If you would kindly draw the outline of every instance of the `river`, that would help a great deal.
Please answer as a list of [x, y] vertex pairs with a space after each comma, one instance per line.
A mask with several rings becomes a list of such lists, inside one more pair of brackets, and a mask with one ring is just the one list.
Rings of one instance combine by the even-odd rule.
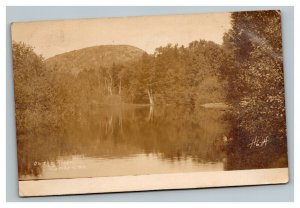
[[226, 111], [219, 109], [209, 109], [205, 108], [191, 109], [184, 106], [145, 106], [124, 105], [120, 106], [95, 106], [78, 111], [72, 118], [61, 124], [61, 128], [45, 132], [41, 132], [37, 135], [24, 134], [18, 143], [19, 153], [19, 180], [89, 177], [135, 175], [207, 171], [224, 170], [226, 159], [223, 141], [224, 136], [228, 135], [230, 128], [229, 122], [225, 118]]

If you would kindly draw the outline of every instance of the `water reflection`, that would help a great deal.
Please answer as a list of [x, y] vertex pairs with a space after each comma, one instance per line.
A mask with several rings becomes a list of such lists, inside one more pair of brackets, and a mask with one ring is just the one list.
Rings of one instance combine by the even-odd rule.
[[90, 177], [111, 176], [134, 175], [141, 175], [167, 173], [206, 171], [211, 171], [224, 170], [224, 166], [222, 162], [206, 163], [199, 163], [195, 161], [190, 157], [179, 159], [181, 160], [162, 159], [161, 154], [137, 154], [133, 155], [117, 158], [112, 157], [110, 158], [95, 158], [78, 155], [74, 155], [67, 159], [59, 157], [56, 163], [38, 163], [35, 165], [41, 166], [42, 171], [39, 175], [35, 177], [28, 175], [23, 175], [22, 180], [34, 179], [65, 178]]
[[42, 131], [38, 131], [40, 135], [32, 135], [28, 133], [19, 136], [18, 143], [20, 180], [55, 178], [92, 177], [97, 176], [132, 175], [146, 174], [203, 171], [223, 170], [226, 157], [222, 138], [229, 133], [230, 125], [224, 118], [225, 111], [204, 108], [193, 110], [183, 107], [167, 106], [161, 107], [157, 106], [153, 107], [138, 105], [124, 105], [120, 106], [92, 106], [88, 108], [76, 110], [72, 117], [61, 122], [60, 128]]

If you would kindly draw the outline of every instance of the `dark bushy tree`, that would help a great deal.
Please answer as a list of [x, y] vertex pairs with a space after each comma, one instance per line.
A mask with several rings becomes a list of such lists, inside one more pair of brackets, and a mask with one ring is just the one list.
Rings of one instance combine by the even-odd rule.
[[[224, 39], [224, 49], [227, 53], [228, 58], [221, 68], [224, 76], [228, 81], [228, 100], [232, 102], [235, 108], [234, 114], [235, 126], [235, 132], [240, 132], [236, 137], [240, 138], [239, 145], [252, 147], [251, 142], [255, 140], [258, 141], [253, 148], [268, 147], [259, 149], [265, 158], [269, 157], [273, 157], [273, 159], [261, 160], [270, 162], [275, 160], [274, 156], [281, 157], [286, 154], [286, 132], [285, 115], [283, 67], [281, 29], [281, 17], [279, 11], [255, 11], [249, 12], [232, 13], [232, 30], [225, 34]], [[268, 166], [277, 165], [268, 163], [263, 165]], [[281, 162], [283, 166], [286, 165], [286, 160]], [[251, 156], [248, 161], [252, 161]], [[266, 146], [265, 140], [269, 146]]]

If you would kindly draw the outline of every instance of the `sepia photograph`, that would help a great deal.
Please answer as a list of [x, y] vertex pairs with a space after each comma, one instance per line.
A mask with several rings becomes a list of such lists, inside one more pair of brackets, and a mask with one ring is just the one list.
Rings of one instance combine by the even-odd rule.
[[262, 10], [237, 12], [185, 14], [177, 15], [122, 17], [89, 19], [16, 22], [11, 24], [17, 148], [19, 189], [19, 196], [34, 196], [179, 189], [288, 183], [287, 139], [281, 21], [281, 12], [277, 10]]

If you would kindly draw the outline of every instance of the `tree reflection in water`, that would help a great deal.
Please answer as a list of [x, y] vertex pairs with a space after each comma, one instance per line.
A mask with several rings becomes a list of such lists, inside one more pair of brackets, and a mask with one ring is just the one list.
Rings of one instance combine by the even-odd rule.
[[45, 130], [38, 135], [32, 135], [28, 133], [19, 135], [18, 148], [20, 178], [27, 176], [37, 178], [41, 175], [44, 165], [56, 164], [58, 166], [57, 160], [62, 157], [66, 160], [75, 155], [80, 155], [87, 158], [107, 158], [108, 161], [112, 158], [122, 158], [134, 155], [143, 154], [155, 154], [159, 160], [166, 161], [185, 161], [190, 158], [195, 163], [203, 164], [212, 163], [217, 163], [225, 161], [224, 144], [222, 140], [223, 136], [228, 134], [230, 125], [227, 121], [223, 119], [225, 111], [204, 108], [191, 110], [185, 106], [158, 106], [128, 105], [124, 104], [121, 106], [100, 106], [89, 108], [79, 109], [72, 119], [68, 118], [60, 124], [60, 128]]
[[[161, 167], [161, 172], [168, 171], [167, 166], [176, 161], [186, 165], [178, 167], [192, 171], [203, 171], [203, 164], [216, 164], [223, 163], [224, 170], [236, 170], [245, 169], [287, 167], [287, 158], [285, 148], [278, 143], [279, 139], [272, 139], [272, 135], [278, 135], [276, 131], [265, 130], [271, 134], [266, 141], [259, 139], [268, 136], [259, 131], [254, 135], [247, 134], [242, 128], [237, 128], [238, 124], [232, 117], [230, 112], [217, 109], [208, 109], [204, 108], [192, 109], [182, 106], [160, 106], [128, 105], [124, 104], [120, 106], [104, 106], [79, 109], [72, 119], [68, 118], [60, 124], [60, 128], [37, 131], [40, 135], [34, 135], [30, 133], [19, 135], [18, 144], [18, 152], [20, 179], [39, 179], [45, 166], [61, 167], [61, 161], [71, 161], [72, 157], [80, 155], [83, 159], [95, 158], [113, 162], [117, 159], [127, 158], [126, 161], [132, 159], [132, 175], [140, 174], [135, 172], [138, 168], [134, 162], [139, 155], [149, 155], [148, 159], [163, 161], [158, 164], [166, 167]], [[149, 168], [146, 173], [153, 174], [160, 172], [160, 168], [153, 170]], [[253, 144], [249, 144], [249, 138], [254, 138]], [[111, 163], [116, 168], [122, 164]], [[191, 165], [200, 165], [198, 169]], [[206, 171], [213, 167], [208, 165]], [[183, 172], [179, 168], [176, 172]], [[145, 160], [145, 170], [147, 165]]]

